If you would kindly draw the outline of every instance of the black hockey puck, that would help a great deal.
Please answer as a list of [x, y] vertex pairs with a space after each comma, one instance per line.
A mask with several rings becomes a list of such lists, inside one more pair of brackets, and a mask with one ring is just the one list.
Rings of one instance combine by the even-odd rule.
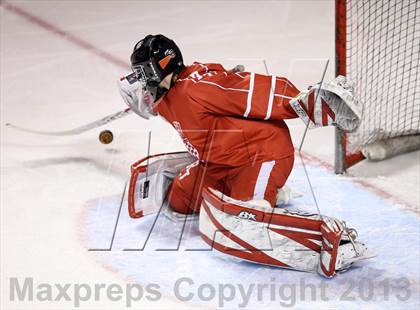
[[101, 131], [99, 135], [99, 141], [103, 144], [110, 144], [113, 140], [113, 133], [109, 130], [103, 130], [105, 131]]

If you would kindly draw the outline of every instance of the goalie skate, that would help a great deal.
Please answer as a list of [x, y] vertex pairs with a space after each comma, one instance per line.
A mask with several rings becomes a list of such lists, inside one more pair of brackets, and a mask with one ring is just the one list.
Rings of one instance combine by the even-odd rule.
[[339, 246], [337, 256], [336, 267], [336, 272], [339, 273], [347, 271], [353, 264], [359, 261], [375, 257], [376, 255], [370, 251], [368, 249], [365, 244], [356, 241], [353, 243], [347, 243]]

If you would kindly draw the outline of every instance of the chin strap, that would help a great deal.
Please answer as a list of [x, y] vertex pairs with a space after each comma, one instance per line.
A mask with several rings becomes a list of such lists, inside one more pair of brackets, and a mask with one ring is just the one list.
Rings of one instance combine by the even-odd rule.
[[170, 88], [174, 85], [178, 78], [180, 73], [185, 69], [185, 66], [183, 66], [174, 71], [172, 76], [170, 84]]
[[174, 73], [172, 76], [170, 83], [170, 88], [174, 85], [178, 78], [179, 74]]

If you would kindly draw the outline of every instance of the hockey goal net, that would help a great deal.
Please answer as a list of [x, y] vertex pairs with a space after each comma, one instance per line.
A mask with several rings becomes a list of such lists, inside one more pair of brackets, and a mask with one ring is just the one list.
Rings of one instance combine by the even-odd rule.
[[[336, 74], [348, 76], [355, 84], [357, 98], [364, 104], [364, 113], [360, 127], [353, 133], [345, 134], [337, 130], [336, 143], [336, 172], [340, 173], [353, 164], [365, 157], [380, 159], [394, 155], [398, 153], [419, 148], [420, 116], [419, 65], [420, 45], [420, 0], [336, 0]], [[379, 154], [374, 154], [377, 144], [390, 148]]]

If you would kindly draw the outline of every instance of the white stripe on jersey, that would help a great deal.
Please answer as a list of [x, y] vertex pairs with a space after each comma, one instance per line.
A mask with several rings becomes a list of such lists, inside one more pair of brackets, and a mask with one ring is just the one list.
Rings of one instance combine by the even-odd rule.
[[191, 80], [195, 83], [203, 83], [213, 85], [218, 87], [224, 90], [239, 91], [244, 92], [248, 92], [248, 90], [244, 89], [228, 88], [222, 86], [218, 84], [213, 82], [205, 81], [201, 80], [197, 81]]
[[276, 84], [276, 77], [274, 76], [272, 76], [270, 89], [270, 93], [269, 98], [267, 111], [266, 116], [264, 119], [264, 120], [268, 120], [271, 117], [273, 102], [275, 92]]
[[246, 76], [242, 76], [241, 73], [242, 72], [237, 72], [234, 74], [242, 78], [243, 79], [247, 77], [247, 74]]
[[248, 95], [247, 100], [247, 105], [246, 110], [244, 114], [244, 117], [248, 117], [249, 114], [251, 110], [252, 98], [254, 85], [255, 73], [251, 73], [250, 76], [250, 83]]
[[263, 162], [260, 169], [255, 186], [253, 199], [256, 200], [264, 199], [264, 196], [265, 192], [271, 172], [275, 164], [275, 163], [274, 159], [273, 161]]
[[293, 99], [296, 97], [292, 97], [279, 94], [276, 94], [273, 96], [278, 97], [279, 97], [287, 99]]
[[285, 91], [287, 86], [289, 86], [293, 88], [296, 87], [292, 85], [288, 79], [281, 77], [276, 77], [276, 80], [282, 81], [286, 83], [284, 91]]

